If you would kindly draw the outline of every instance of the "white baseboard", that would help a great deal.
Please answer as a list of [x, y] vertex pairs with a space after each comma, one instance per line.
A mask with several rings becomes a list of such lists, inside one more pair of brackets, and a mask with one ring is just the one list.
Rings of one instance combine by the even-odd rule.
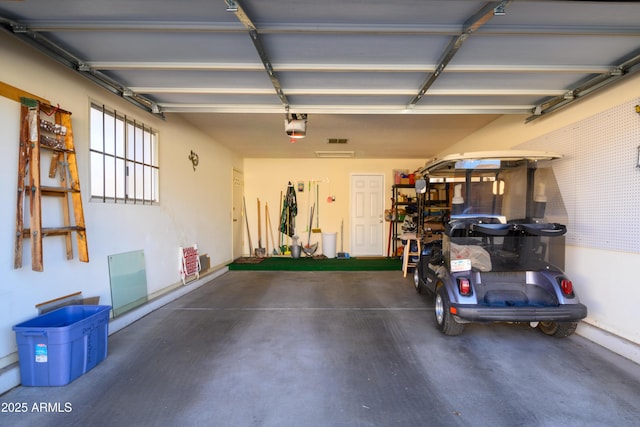
[[591, 341], [604, 347], [609, 350], [622, 356], [632, 361], [637, 364], [640, 364], [640, 344], [635, 343], [626, 339], [606, 331], [583, 321], [579, 323], [576, 333], [577, 334]]

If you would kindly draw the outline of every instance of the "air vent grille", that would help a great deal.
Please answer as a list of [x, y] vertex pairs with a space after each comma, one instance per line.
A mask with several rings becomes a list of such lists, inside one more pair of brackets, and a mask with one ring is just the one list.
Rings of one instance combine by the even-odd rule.
[[329, 138], [327, 142], [329, 143], [327, 144], [347, 144], [348, 140], [349, 139], [343, 138]]
[[354, 151], [315, 151], [316, 157], [321, 158], [352, 158], [356, 155]]

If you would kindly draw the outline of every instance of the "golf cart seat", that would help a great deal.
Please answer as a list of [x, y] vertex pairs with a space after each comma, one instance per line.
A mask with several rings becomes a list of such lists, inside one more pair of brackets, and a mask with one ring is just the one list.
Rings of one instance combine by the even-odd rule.
[[554, 223], [532, 223], [530, 224], [520, 224], [519, 227], [526, 233], [530, 235], [539, 236], [545, 236], [552, 237], [561, 236], [567, 233], [566, 226], [562, 224]]

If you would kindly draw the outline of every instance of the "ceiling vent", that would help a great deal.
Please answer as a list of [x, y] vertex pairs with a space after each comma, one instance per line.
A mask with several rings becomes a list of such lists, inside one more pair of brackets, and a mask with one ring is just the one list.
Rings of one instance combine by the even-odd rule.
[[349, 139], [343, 138], [329, 138], [327, 141], [328, 144], [347, 144], [348, 140]]
[[321, 158], [352, 158], [356, 155], [354, 151], [315, 151], [316, 157]]

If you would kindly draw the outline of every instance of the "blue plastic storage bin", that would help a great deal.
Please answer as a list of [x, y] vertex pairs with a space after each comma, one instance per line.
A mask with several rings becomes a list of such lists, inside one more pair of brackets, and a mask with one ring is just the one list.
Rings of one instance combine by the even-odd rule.
[[22, 386], [64, 386], [94, 367], [106, 357], [110, 306], [102, 305], [69, 305], [39, 316], [14, 326], [17, 342]]

